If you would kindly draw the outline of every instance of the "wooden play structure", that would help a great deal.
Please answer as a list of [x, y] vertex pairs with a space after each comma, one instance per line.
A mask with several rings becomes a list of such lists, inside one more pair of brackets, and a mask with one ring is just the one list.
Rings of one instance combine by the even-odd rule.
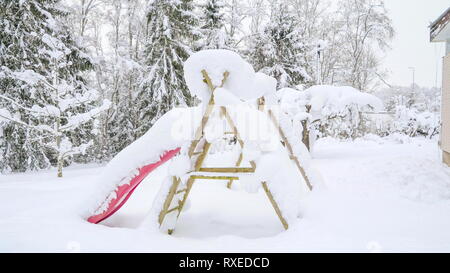
[[[160, 166], [169, 162], [168, 174], [162, 184], [149, 215], [149, 222], [158, 224], [161, 231], [172, 234], [178, 218], [185, 207], [195, 181], [199, 180], [226, 181], [226, 187], [231, 189], [235, 181], [241, 181], [239, 185], [252, 193], [262, 188], [284, 228], [288, 229], [289, 223], [298, 217], [300, 196], [305, 192], [312, 189], [311, 180], [317, 178], [309, 165], [309, 156], [307, 149], [294, 142], [295, 136], [289, 122], [276, 112], [276, 105], [266, 104], [276, 93], [276, 80], [261, 73], [255, 73], [252, 67], [234, 52], [223, 50], [205, 50], [195, 54], [186, 61], [184, 66], [185, 78], [190, 92], [206, 103], [200, 107], [175, 108], [164, 114], [147, 133], [123, 150], [111, 160], [100, 179], [106, 196], [96, 204], [97, 208], [86, 218], [88, 222], [98, 224], [114, 214], [122, 207], [144, 179], [152, 172]], [[176, 137], [172, 131], [177, 122], [190, 132], [188, 136]], [[214, 158], [215, 149], [223, 152], [221, 144], [233, 150], [223, 158]], [[259, 134], [254, 140], [249, 132]], [[184, 117], [191, 117], [193, 120], [185, 121]]]
[[[175, 221], [180, 215], [196, 180], [223, 180], [228, 181], [227, 186], [230, 189], [234, 180], [239, 180], [239, 175], [243, 174], [247, 175], [255, 172], [257, 167], [254, 161], [247, 162], [251, 167], [241, 167], [243, 162], [244, 157], [243, 150], [245, 143], [242, 139], [238, 130], [226, 107], [215, 105], [214, 97], [214, 93], [216, 89], [223, 86], [229, 76], [229, 72], [224, 72], [221, 86], [214, 86], [206, 70], [202, 70], [203, 82], [208, 85], [211, 95], [201, 120], [201, 123], [195, 132], [194, 139], [192, 140], [188, 150], [188, 155], [192, 162], [193, 170], [188, 174], [190, 175], [186, 183], [182, 183], [180, 177], [173, 176], [171, 179], [171, 185], [168, 191], [160, 212], [158, 216], [158, 221], [161, 228], [170, 234], [174, 231], [174, 227], [164, 227], [164, 222], [167, 217], [175, 217]], [[210, 119], [210, 115], [215, 109], [219, 111], [221, 118], [225, 119], [230, 131], [225, 133], [234, 135], [235, 139], [241, 150], [238, 158], [236, 162], [230, 166], [214, 167], [205, 167], [204, 162], [208, 155], [211, 144], [204, 137], [204, 129]], [[272, 111], [264, 109], [264, 96], [258, 100], [258, 109], [268, 114], [270, 119], [278, 130], [280, 136], [280, 140], [285, 148], [290, 158], [294, 163], [310, 190], [312, 189], [312, 185], [298, 159], [294, 154], [292, 147], [278, 123], [277, 119]], [[261, 180], [261, 184], [279, 219], [285, 229], [288, 229], [289, 225], [284, 216], [271, 191], [269, 184]]]

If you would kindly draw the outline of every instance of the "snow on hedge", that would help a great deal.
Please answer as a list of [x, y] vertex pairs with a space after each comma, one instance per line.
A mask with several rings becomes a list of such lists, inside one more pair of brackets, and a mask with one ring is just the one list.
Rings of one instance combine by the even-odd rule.
[[338, 112], [347, 108], [351, 105], [357, 105], [360, 110], [375, 111], [381, 111], [384, 107], [382, 101], [374, 95], [362, 92], [352, 87], [346, 86], [317, 85], [305, 90], [305, 92], [311, 106], [311, 112], [321, 112], [326, 109], [333, 112]]

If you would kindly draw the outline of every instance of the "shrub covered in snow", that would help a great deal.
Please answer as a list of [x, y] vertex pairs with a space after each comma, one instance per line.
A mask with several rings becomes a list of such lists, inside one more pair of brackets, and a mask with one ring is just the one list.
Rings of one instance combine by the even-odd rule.
[[367, 111], [379, 111], [383, 109], [383, 104], [380, 99], [370, 94], [362, 92], [352, 87], [339, 87], [322, 85], [324, 86], [313, 86], [305, 91], [309, 99], [309, 105], [311, 105], [311, 111], [312, 119], [311, 126], [318, 136], [331, 136], [341, 138], [355, 138], [363, 135], [368, 131], [366, 119], [362, 116], [362, 112]]
[[[351, 87], [342, 87], [323, 85], [318, 86], [314, 86], [304, 91], [299, 91], [292, 89], [282, 89], [278, 91], [279, 103], [282, 110], [289, 115], [294, 122], [303, 122], [303, 126], [297, 126], [298, 130], [308, 130], [311, 141], [319, 137], [323, 137], [330, 136], [340, 138], [355, 138], [363, 135], [368, 132], [368, 126], [366, 118], [361, 113], [365, 111], [378, 111], [383, 109], [383, 104], [380, 99], [372, 95], [362, 92]], [[303, 133], [303, 141], [307, 137]]]
[[439, 134], [440, 128], [440, 120], [437, 113], [433, 113], [428, 111], [423, 111], [421, 112], [415, 108], [408, 108], [404, 106], [397, 106], [396, 109], [395, 117], [391, 131], [393, 133], [401, 133], [412, 137], [417, 136], [421, 136], [432, 137]]

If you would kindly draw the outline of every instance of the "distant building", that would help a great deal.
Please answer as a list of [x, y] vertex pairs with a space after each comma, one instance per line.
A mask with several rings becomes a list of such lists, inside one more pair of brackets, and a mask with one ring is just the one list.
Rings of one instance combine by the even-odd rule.
[[435, 21], [431, 24], [430, 29], [430, 38], [431, 42], [446, 42], [446, 55], [443, 59], [443, 70], [442, 101], [442, 108], [441, 112], [442, 118], [442, 123], [440, 143], [443, 154], [443, 160], [446, 164], [450, 166], [450, 8]]

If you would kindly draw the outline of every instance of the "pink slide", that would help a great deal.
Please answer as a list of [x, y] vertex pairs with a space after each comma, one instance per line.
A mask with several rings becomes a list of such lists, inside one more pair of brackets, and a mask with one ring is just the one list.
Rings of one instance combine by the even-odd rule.
[[115, 189], [116, 197], [109, 202], [107, 209], [100, 213], [92, 216], [88, 218], [88, 222], [96, 224], [99, 223], [112, 215], [122, 207], [127, 201], [134, 191], [147, 175], [155, 169], [166, 162], [180, 152], [180, 148], [176, 148], [176, 149], [165, 152], [160, 158], [160, 160], [154, 163], [149, 164], [139, 168], [139, 174], [132, 179], [130, 183], [119, 186]]

